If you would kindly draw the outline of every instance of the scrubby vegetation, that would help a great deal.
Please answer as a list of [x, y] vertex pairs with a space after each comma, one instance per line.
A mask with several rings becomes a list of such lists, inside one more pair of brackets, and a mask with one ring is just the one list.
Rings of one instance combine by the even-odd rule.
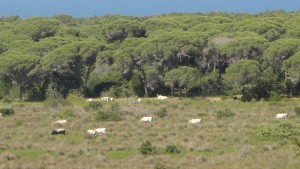
[[3, 116], [6, 116], [13, 115], [15, 111], [14, 110], [13, 108], [2, 108], [1, 107], [0, 112]]
[[86, 110], [97, 111], [95, 110], [99, 110], [104, 106], [100, 103], [102, 102], [91, 101], [93, 102], [89, 102], [88, 106], [85, 107]]
[[299, 108], [298, 106], [294, 108], [295, 113], [299, 118], [300, 114], [300, 106]]
[[158, 153], [158, 152], [157, 148], [153, 145], [152, 145], [151, 141], [147, 140], [147, 141], [141, 144], [140, 149], [140, 153], [144, 155], [154, 155]]
[[218, 110], [215, 115], [217, 118], [222, 118], [231, 117], [235, 115], [236, 114], [227, 108], [224, 110]]
[[118, 112], [112, 111], [107, 111], [101, 110], [97, 112], [95, 119], [97, 121], [118, 121], [122, 120], [122, 118], [119, 114]]
[[159, 110], [154, 113], [157, 117], [161, 118], [167, 116], [167, 109], [165, 108], [163, 108]]

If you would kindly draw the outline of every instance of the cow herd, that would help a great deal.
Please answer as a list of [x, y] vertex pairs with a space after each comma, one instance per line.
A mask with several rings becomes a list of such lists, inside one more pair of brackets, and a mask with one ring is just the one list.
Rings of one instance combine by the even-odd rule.
[[[88, 129], [87, 131], [87, 135], [91, 136], [95, 136], [103, 134], [105, 134], [106, 128], [97, 128], [95, 129]], [[64, 129], [61, 128], [57, 129], [53, 129], [51, 132], [52, 135], [63, 134], [65, 135], [68, 132]], [[276, 114], [276, 119], [280, 119], [279, 120], [288, 118], [287, 117], [287, 113], [283, 113], [279, 114]], [[140, 118], [140, 122], [152, 122], [152, 117], [148, 116]], [[188, 124], [199, 124], [201, 121], [201, 119], [189, 119], [188, 122]], [[67, 123], [67, 120], [58, 120], [54, 122], [54, 124], [59, 125], [63, 125]], [[102, 97], [101, 100], [107, 102], [108, 102], [115, 100], [111, 97]], [[160, 100], [164, 100], [168, 98], [167, 96], [157, 95], [157, 99]], [[139, 97], [136, 101], [139, 103], [141, 103], [142, 99], [140, 98]], [[91, 98], [86, 100], [89, 102], [93, 101], [95, 100]], [[0, 117], [1, 119], [2, 115], [0, 112]]]

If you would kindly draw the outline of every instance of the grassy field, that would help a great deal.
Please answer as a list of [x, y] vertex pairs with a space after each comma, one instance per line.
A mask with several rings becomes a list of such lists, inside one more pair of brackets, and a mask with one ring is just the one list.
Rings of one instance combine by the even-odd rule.
[[[21, 168], [36, 169], [55, 169], [59, 168], [68, 169], [147, 169], [160, 169], [164, 168], [171, 169], [190, 169], [194, 168], [225, 169], [300, 169], [300, 148], [291, 141], [290, 132], [299, 138], [300, 128], [300, 117], [295, 116], [294, 107], [300, 105], [300, 99], [293, 99], [277, 102], [269, 102], [261, 101], [244, 103], [238, 100], [228, 99], [224, 100], [204, 98], [196, 98], [179, 100], [178, 98], [171, 98], [167, 100], [158, 100], [154, 98], [143, 99], [141, 103], [136, 103], [135, 98], [119, 99], [108, 103], [100, 102], [103, 104], [102, 111], [116, 111], [122, 116], [122, 121], [95, 121], [97, 111], [87, 110], [88, 103], [83, 99], [69, 99], [65, 104], [53, 105], [42, 102], [0, 103], [0, 108], [8, 107], [15, 109], [15, 114], [0, 119], [0, 169], [10, 168], [15, 169]], [[156, 147], [157, 154], [153, 155], [141, 155], [140, 150], [141, 145], [148, 140]], [[100, 136], [94, 137], [88, 137], [85, 130], [103, 127], [107, 128], [106, 133]], [[65, 135], [50, 135], [50, 131], [55, 128], [64, 128], [69, 132]], [[175, 145], [180, 148], [180, 153], [168, 153], [164, 151], [167, 145]], [[140, 123], [139, 119], [144, 116], [153, 116], [153, 123]], [[190, 118], [202, 118], [200, 125], [192, 125], [187, 123]], [[55, 126], [53, 122], [62, 118], [68, 121], [65, 126]], [[275, 119], [276, 113], [288, 113], [288, 118], [284, 120]], [[218, 117], [217, 113], [227, 111], [234, 113], [229, 117]], [[155, 113], [165, 108], [167, 112], [166, 117], [158, 117]]]

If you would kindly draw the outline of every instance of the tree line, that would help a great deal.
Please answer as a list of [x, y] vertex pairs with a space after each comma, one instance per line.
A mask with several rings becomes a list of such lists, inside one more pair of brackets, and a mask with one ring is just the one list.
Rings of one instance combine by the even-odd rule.
[[181, 94], [185, 91], [188, 96], [215, 95], [227, 95], [242, 94], [245, 101], [283, 95], [291, 96], [300, 94], [300, 12], [288, 12], [277, 10], [257, 14], [239, 13], [222, 13], [218, 12], [206, 13], [176, 13], [139, 17], [115, 15], [109, 15], [87, 18], [74, 18], [70, 16], [60, 14], [49, 17], [34, 17], [23, 19], [17, 16], [4, 17], [0, 18], [0, 99], [44, 99], [48, 97], [65, 98], [71, 93], [87, 97], [96, 97], [107, 94], [118, 97], [139, 96], [151, 97], [157, 93], [169, 95]]

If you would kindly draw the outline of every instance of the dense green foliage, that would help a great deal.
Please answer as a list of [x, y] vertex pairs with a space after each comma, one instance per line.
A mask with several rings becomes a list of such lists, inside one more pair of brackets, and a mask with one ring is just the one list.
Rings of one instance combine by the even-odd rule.
[[294, 107], [295, 114], [298, 116], [300, 116], [300, 107]]
[[161, 118], [167, 116], [168, 112], [166, 108], [163, 108], [153, 113], [158, 117]]
[[101, 102], [95, 101], [91, 101], [93, 102], [89, 102], [88, 106], [84, 109], [89, 110], [90, 110], [94, 111], [99, 110], [103, 107], [102, 106]]
[[270, 127], [262, 130], [261, 132], [262, 136], [268, 139], [281, 139], [294, 137], [300, 134], [299, 129], [295, 127], [291, 124], [287, 122], [282, 122], [276, 126]]
[[66, 15], [56, 15], [50, 18], [40, 17], [35, 17], [24, 19], [17, 17], [0, 17], [0, 98], [7, 96], [31, 99], [43, 99], [47, 97], [46, 93], [49, 88], [64, 98], [68, 96], [70, 90], [78, 90], [86, 97], [95, 97], [104, 94], [120, 97], [135, 96], [154, 96], [159, 93], [173, 96], [177, 94], [181, 97], [184, 89], [188, 95], [243, 94], [243, 100], [267, 98], [273, 93], [291, 96], [300, 94], [300, 12], [269, 11], [257, 14], [210, 13], [204, 14], [176, 13], [143, 17], [136, 17], [113, 15], [106, 15], [101, 17], [83, 18], [76, 18]]
[[107, 111], [101, 110], [97, 112], [95, 119], [97, 121], [118, 121], [122, 120], [122, 118], [117, 112], [113, 111]]
[[177, 154], [181, 152], [182, 150], [181, 146], [173, 144], [168, 144], [167, 146], [166, 144], [165, 151], [166, 153]]
[[215, 115], [216, 115], [217, 118], [231, 117], [235, 115], [235, 113], [230, 110], [226, 108], [225, 110], [221, 110], [217, 111]]
[[158, 153], [157, 150], [157, 148], [153, 145], [152, 145], [151, 141], [148, 140], [148, 141], [142, 143], [140, 147], [140, 153], [144, 155], [154, 155]]

